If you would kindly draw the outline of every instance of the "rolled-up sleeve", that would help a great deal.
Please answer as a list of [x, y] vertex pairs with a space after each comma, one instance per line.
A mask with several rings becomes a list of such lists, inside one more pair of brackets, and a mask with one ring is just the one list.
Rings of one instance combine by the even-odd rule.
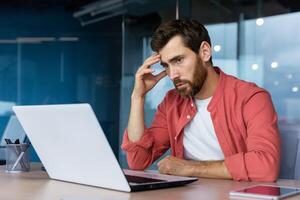
[[153, 162], [165, 153], [170, 147], [167, 124], [166, 120], [166, 108], [165, 103], [166, 105], [165, 99], [158, 107], [153, 120], [152, 124], [150, 128], [145, 128], [143, 135], [139, 141], [135, 142], [131, 142], [128, 137], [128, 132], [125, 130], [121, 147], [126, 153], [127, 159], [128, 164], [129, 168], [136, 170], [143, 170], [150, 166]]
[[246, 142], [247, 152], [242, 152], [229, 156], [225, 158], [225, 164], [229, 172], [232, 176], [234, 180], [259, 181], [276, 181], [278, 177], [280, 166], [280, 139], [277, 121], [277, 116], [270, 95], [264, 90], [253, 93], [244, 103], [243, 108], [243, 114], [244, 120], [247, 130], [247, 137]]

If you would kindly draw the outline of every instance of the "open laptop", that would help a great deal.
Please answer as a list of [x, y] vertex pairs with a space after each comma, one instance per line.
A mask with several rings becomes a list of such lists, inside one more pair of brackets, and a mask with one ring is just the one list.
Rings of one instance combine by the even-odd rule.
[[65, 104], [63, 105], [18, 106], [14, 106], [13, 109], [43, 164], [50, 178], [70, 182], [129, 192], [161, 188], [178, 186], [193, 182], [198, 178], [173, 176], [141, 171], [122, 170], [120, 166], [90, 105], [88, 104]]

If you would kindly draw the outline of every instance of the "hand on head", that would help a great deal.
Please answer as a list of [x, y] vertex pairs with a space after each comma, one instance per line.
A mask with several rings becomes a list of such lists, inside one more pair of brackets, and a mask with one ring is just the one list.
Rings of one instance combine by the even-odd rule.
[[167, 75], [166, 71], [163, 71], [156, 75], [151, 74], [155, 71], [150, 67], [154, 64], [158, 63], [160, 60], [160, 55], [156, 53], [146, 59], [143, 64], [139, 68], [136, 73], [135, 78], [135, 83], [133, 93], [132, 95], [138, 97], [144, 97], [148, 91], [150, 91], [161, 79]]

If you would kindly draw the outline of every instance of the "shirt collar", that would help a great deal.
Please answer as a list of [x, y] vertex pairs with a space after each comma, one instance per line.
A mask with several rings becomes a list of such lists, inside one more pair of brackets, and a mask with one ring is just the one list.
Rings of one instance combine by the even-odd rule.
[[226, 74], [218, 67], [214, 67], [214, 69], [219, 75], [219, 79], [217, 85], [217, 87], [211, 100], [208, 106], [208, 111], [211, 112], [212, 108], [215, 107], [220, 98], [222, 97], [225, 86]]

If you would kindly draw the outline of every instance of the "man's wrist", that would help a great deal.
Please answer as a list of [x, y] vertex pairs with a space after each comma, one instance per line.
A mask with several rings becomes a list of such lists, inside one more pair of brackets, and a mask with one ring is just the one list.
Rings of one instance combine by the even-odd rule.
[[140, 95], [132, 93], [131, 98], [132, 101], [136, 100], [139, 101], [144, 101], [144, 97], [145, 99], [144, 95]]
[[187, 175], [189, 176], [202, 177], [206, 177], [208, 172], [209, 164], [210, 161], [199, 161], [189, 160], [187, 165], [185, 173], [189, 174]]
[[194, 161], [188, 160], [190, 161], [186, 161], [187, 163], [184, 168], [184, 172], [185, 176], [197, 176], [194, 174], [197, 174], [198, 168], [199, 167]]

